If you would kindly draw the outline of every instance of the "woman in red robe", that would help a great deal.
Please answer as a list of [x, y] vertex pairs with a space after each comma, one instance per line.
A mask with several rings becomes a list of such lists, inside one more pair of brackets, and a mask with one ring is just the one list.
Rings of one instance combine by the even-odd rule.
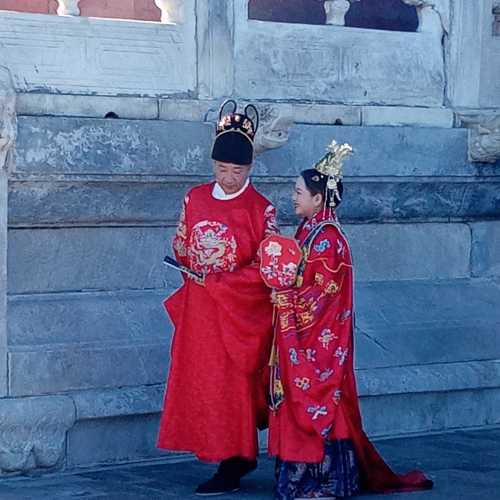
[[174, 243], [176, 261], [203, 277], [199, 280], [186, 279], [181, 288], [164, 302], [175, 329], [171, 352], [171, 363], [157, 446], [170, 450], [191, 451], [201, 460], [222, 463], [212, 479], [199, 485], [196, 493], [202, 495], [219, 494], [238, 490], [241, 477], [255, 468], [258, 449], [257, 430], [267, 419], [264, 379], [272, 338], [272, 306], [269, 301], [269, 291], [260, 277], [257, 256], [259, 245], [264, 238], [277, 230], [274, 206], [253, 187], [248, 178], [252, 161], [254, 134], [257, 128], [246, 114], [234, 113], [219, 118], [213, 152], [215, 181], [192, 188], [185, 199]]
[[402, 475], [395, 474], [379, 455], [364, 433], [359, 409], [353, 362], [353, 277], [351, 256], [347, 240], [335, 216], [335, 208], [340, 202], [342, 193], [341, 172], [342, 158], [351, 151], [348, 145], [339, 146], [333, 143], [328, 153], [314, 168], [302, 172], [297, 180], [293, 199], [296, 213], [305, 218], [295, 234], [303, 253], [303, 259], [299, 269], [295, 287], [275, 292], [276, 322], [272, 361], [271, 394], [272, 410], [270, 418], [269, 453], [277, 458], [275, 499], [280, 500], [293, 500], [299, 498], [345, 498], [364, 490], [376, 492], [408, 491], [431, 488], [433, 483], [418, 471]]

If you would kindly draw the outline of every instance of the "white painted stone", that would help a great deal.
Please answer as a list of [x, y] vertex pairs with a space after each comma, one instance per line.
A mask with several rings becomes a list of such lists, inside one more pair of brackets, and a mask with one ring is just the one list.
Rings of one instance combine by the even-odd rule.
[[11, 70], [16, 90], [22, 92], [43, 90], [55, 93], [122, 95], [126, 94], [153, 95], [187, 94], [196, 88], [196, 53], [194, 0], [186, 0], [185, 6], [187, 23], [181, 24], [165, 24], [78, 17], [64, 17], [8, 12], [0, 12], [0, 37], [2, 44], [0, 63]]
[[402, 126], [425, 127], [432, 127], [449, 128], [453, 127], [454, 121], [453, 111], [446, 108], [428, 108], [406, 107], [372, 106], [366, 106], [362, 108], [362, 125], [367, 126]]
[[0, 399], [0, 473], [26, 472], [31, 469], [52, 468], [60, 464], [65, 455], [66, 432], [75, 424], [75, 408], [71, 398], [64, 396], [52, 396], [50, 397], [38, 397], [19, 399]]
[[247, 0], [235, 0], [235, 33], [234, 37], [235, 95], [251, 99], [307, 100], [351, 104], [374, 104], [437, 106], [442, 106], [445, 82], [442, 43], [433, 33], [408, 33], [340, 27], [276, 23], [248, 20], [246, 10]]
[[128, 119], [158, 119], [158, 100], [154, 98], [100, 96], [68, 95], [29, 93], [20, 93], [17, 97], [17, 115], [37, 115], [70, 116], [103, 118], [108, 112], [114, 112], [119, 118]]

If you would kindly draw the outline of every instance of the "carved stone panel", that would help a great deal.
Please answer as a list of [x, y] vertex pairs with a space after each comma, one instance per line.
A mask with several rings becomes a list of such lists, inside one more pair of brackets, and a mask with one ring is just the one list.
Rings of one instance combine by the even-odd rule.
[[468, 114], [459, 116], [462, 125], [469, 128], [468, 145], [468, 150], [469, 160], [473, 162], [492, 163], [496, 163], [500, 158], [500, 115], [496, 114]]
[[389, 31], [363, 30], [292, 24], [276, 24], [250, 21], [244, 16], [246, 0], [236, 0], [235, 7], [236, 20], [234, 37], [235, 91], [236, 95], [251, 99], [286, 99], [364, 104], [378, 104], [436, 106], [442, 106], [445, 85], [442, 41], [433, 33], [405, 33]]
[[196, 53], [194, 0], [183, 0], [186, 18], [185, 24], [162, 24], [75, 17], [46, 16], [5, 12], [0, 12], [0, 39], [2, 43], [0, 54], [0, 63], [11, 70], [16, 90], [23, 92], [38, 92], [117, 95], [188, 95], [196, 89]]

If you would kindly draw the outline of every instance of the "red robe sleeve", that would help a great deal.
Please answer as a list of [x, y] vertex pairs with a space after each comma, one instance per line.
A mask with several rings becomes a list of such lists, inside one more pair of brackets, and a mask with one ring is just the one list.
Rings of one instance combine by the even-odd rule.
[[305, 432], [326, 438], [334, 426], [346, 371], [348, 357], [352, 355], [352, 275], [350, 258], [344, 238], [336, 228], [328, 227], [312, 242], [306, 265], [305, 286], [277, 293], [278, 320], [276, 326], [281, 371], [286, 397], [297, 423]]
[[[254, 373], [267, 366], [272, 340], [272, 323], [273, 307], [270, 300], [270, 291], [265, 285], [260, 275], [259, 266], [259, 257], [256, 252], [254, 261], [250, 264], [231, 272], [225, 272], [208, 275], [205, 280], [206, 291], [217, 304], [217, 314], [222, 334], [222, 340], [229, 355], [234, 362], [237, 368], [247, 373]], [[260, 241], [270, 234], [278, 232], [275, 208], [269, 204], [263, 213], [262, 230]]]

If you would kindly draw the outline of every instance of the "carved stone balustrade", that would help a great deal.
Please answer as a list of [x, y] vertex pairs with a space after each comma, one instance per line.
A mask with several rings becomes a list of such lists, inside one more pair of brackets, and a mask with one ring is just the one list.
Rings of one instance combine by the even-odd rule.
[[348, 0], [325, 0], [324, 5], [326, 16], [326, 24], [344, 26], [345, 24], [345, 17], [350, 8], [351, 4]]
[[161, 11], [161, 22], [171, 24], [180, 24], [184, 23], [184, 0], [155, 0], [155, 4]]
[[60, 16], [80, 16], [80, 10], [78, 5], [81, 0], [58, 0], [59, 5], [56, 13]]
[[402, 0], [405, 4], [416, 7], [419, 21], [418, 32], [434, 33], [440, 37], [443, 35], [443, 32], [449, 33], [449, 4], [447, 0]]

